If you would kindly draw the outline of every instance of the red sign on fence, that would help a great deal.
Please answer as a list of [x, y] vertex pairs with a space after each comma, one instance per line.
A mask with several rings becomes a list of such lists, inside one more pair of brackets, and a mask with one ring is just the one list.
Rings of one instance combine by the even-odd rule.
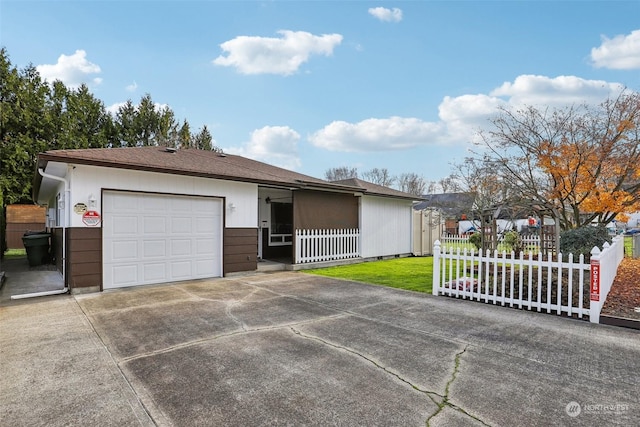
[[600, 264], [599, 260], [591, 260], [590, 287], [590, 301], [600, 301]]

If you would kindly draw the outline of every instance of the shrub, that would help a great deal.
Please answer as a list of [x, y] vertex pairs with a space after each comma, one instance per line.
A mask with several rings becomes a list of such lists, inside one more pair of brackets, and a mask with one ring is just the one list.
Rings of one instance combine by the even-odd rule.
[[472, 233], [469, 237], [469, 243], [473, 244], [476, 248], [476, 249], [480, 249], [482, 245], [482, 237], [480, 232]]
[[565, 230], [560, 235], [560, 252], [568, 256], [569, 253], [573, 253], [575, 258], [581, 254], [585, 255], [585, 259], [589, 259], [592, 248], [596, 246], [602, 249], [603, 244], [607, 242], [611, 243], [611, 239], [605, 227], [599, 226], [586, 226], [575, 229]]
[[512, 251], [518, 253], [524, 250], [524, 246], [520, 234], [516, 231], [510, 231], [506, 233], [505, 232], [503, 242], [505, 245], [507, 251]]

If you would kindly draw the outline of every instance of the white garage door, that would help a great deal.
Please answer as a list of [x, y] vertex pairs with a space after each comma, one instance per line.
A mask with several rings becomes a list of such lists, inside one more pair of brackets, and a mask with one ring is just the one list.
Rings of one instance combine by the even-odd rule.
[[103, 223], [103, 289], [222, 276], [222, 199], [212, 198], [121, 192], [104, 192], [102, 209]]

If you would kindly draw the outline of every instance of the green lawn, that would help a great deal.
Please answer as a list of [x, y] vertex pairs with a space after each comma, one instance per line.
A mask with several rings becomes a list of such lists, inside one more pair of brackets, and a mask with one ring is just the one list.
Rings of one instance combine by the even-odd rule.
[[6, 258], [10, 258], [25, 257], [26, 255], [26, 250], [24, 249], [7, 249], [9, 250], [5, 251], [4, 256]]
[[357, 281], [414, 291], [429, 293], [432, 291], [433, 257], [408, 257], [379, 261], [375, 261], [349, 265], [309, 270], [304, 272], [318, 275]]
[[624, 236], [624, 250], [625, 256], [631, 257], [633, 253], [633, 246], [632, 236]]

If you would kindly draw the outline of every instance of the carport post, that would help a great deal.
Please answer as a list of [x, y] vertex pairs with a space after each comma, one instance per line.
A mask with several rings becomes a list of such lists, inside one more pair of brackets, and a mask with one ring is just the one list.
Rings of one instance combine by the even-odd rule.
[[437, 239], [434, 243], [433, 252], [433, 267], [432, 290], [432, 294], [437, 296], [439, 294], [440, 276], [440, 266], [441, 244]]

